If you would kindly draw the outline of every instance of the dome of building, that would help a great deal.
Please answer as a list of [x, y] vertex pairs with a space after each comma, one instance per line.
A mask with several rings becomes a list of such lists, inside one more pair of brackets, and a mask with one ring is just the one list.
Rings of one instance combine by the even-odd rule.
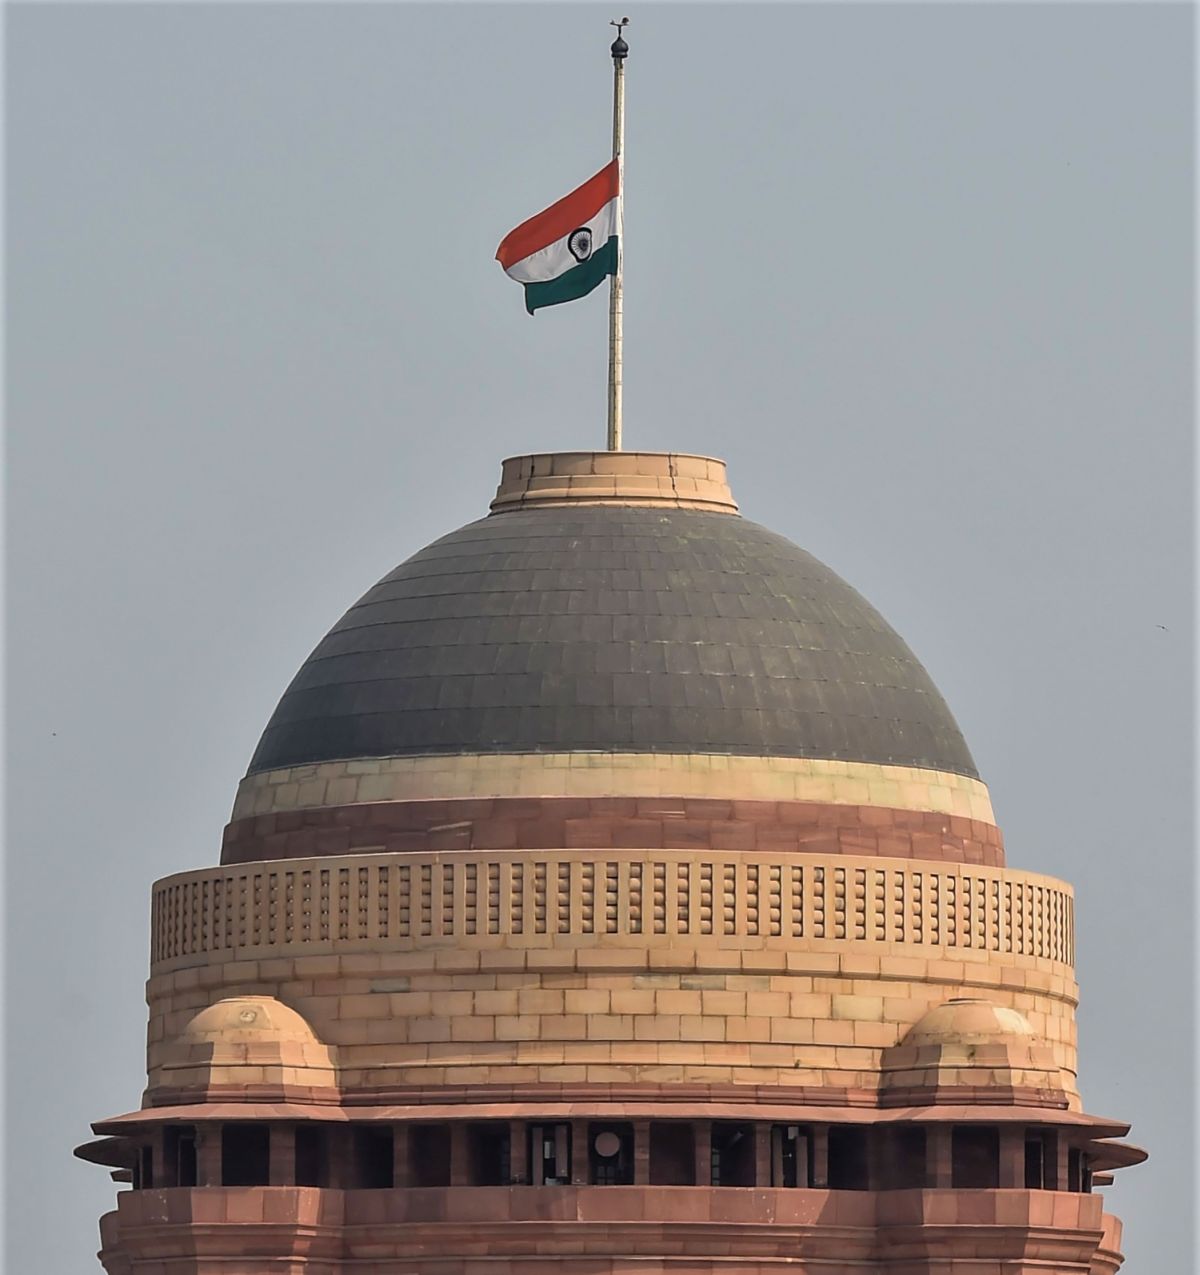
[[1046, 1042], [1039, 1040], [1027, 1018], [1019, 1010], [979, 997], [956, 997], [930, 1008], [904, 1035], [897, 1045], [884, 1051], [880, 1064], [882, 1090], [917, 1102], [937, 1091], [988, 1093], [993, 1100], [1031, 1100], [1038, 1103], [1062, 1101], [1070, 1084]]
[[295, 1095], [313, 1096], [332, 1092], [336, 1087], [336, 1069], [333, 1055], [301, 1014], [270, 995], [238, 995], [222, 998], [193, 1015], [176, 1037], [155, 1048], [155, 1057], [162, 1070], [156, 1098], [159, 1103], [197, 1094], [241, 1093], [247, 1084]]
[[143, 1109], [99, 1123], [80, 1156], [115, 1167], [132, 1188], [102, 1224], [103, 1257], [113, 1275], [177, 1251], [207, 1267], [238, 1254], [238, 1271], [400, 1269], [466, 1275], [486, 1256], [502, 1275], [537, 1261], [598, 1275], [673, 1262], [697, 1273], [783, 1262], [799, 1269], [875, 1270], [902, 1234], [908, 1253], [963, 1273], [1051, 1256], [1076, 1272], [1116, 1271], [1118, 1225], [1090, 1190], [1141, 1152], [1106, 1140], [1129, 1126], [1084, 1114], [1076, 1085], [1073, 895], [1065, 882], [1008, 867], [988, 795], [949, 711], [912, 653], [861, 596], [801, 549], [738, 515], [718, 460], [671, 455], [571, 453], [509, 460], [489, 516], [437, 541], [386, 576], [322, 641], [283, 697], [236, 795], [218, 866], [171, 875], [154, 886], [147, 1068]]
[[953, 998], [929, 1010], [906, 1034], [904, 1044], [914, 1047], [954, 1044], [967, 1045], [1011, 1038], [1033, 1038], [1033, 1032], [1028, 1020], [1017, 1010], [980, 998]]
[[[735, 514], [720, 462], [691, 457], [615, 456], [643, 468], [692, 461], [708, 473], [681, 492], [682, 475], [597, 475], [591, 453], [510, 461], [492, 514], [436, 541], [394, 569], [356, 603], [317, 646], [285, 692], [253, 756], [249, 774], [312, 763], [410, 755], [612, 751], [830, 759], [913, 767], [976, 777], [975, 766], [954, 718], [922, 665], [886, 621], [833, 571], [781, 536]], [[525, 475], [541, 459], [590, 470], [585, 474]]]
[[311, 1027], [299, 1013], [270, 996], [245, 995], [221, 999], [192, 1016], [179, 1034], [178, 1041], [181, 1045], [216, 1045], [233, 1046], [268, 1041], [306, 1044], [318, 1042]]

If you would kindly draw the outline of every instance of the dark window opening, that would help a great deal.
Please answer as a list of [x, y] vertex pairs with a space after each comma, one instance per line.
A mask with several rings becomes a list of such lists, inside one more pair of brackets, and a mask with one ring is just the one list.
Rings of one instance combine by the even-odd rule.
[[510, 1135], [508, 1126], [505, 1122], [468, 1125], [468, 1141], [470, 1180], [472, 1185], [489, 1186], [508, 1185], [510, 1178]]
[[568, 1123], [530, 1125], [528, 1147], [529, 1182], [533, 1186], [552, 1185], [569, 1185], [571, 1172], [571, 1129]]
[[879, 1142], [879, 1183], [883, 1191], [900, 1191], [917, 1190], [931, 1183], [925, 1127], [917, 1125], [894, 1125], [881, 1127], [875, 1134]]
[[1044, 1132], [1033, 1132], [1026, 1135], [1024, 1146], [1024, 1184], [1026, 1189], [1037, 1190], [1046, 1189], [1053, 1171], [1052, 1142]]
[[221, 1140], [222, 1185], [229, 1186], [269, 1185], [270, 1175], [269, 1131], [266, 1124], [232, 1123], [223, 1126]]
[[850, 1126], [837, 1126], [829, 1128], [828, 1141], [828, 1185], [833, 1190], [868, 1190], [869, 1180], [866, 1131], [861, 1128]]
[[918, 1126], [894, 1128], [891, 1132], [891, 1162], [890, 1169], [891, 1187], [896, 1191], [904, 1191], [910, 1188], [928, 1186], [928, 1144], [925, 1130]]
[[973, 1126], [960, 1126], [952, 1130], [952, 1184], [954, 1188], [973, 1189], [996, 1189], [999, 1185], [999, 1133], [995, 1127]]
[[153, 1161], [152, 1146], [144, 1145], [139, 1147], [135, 1145], [132, 1150], [132, 1160], [128, 1168], [114, 1172], [112, 1180], [129, 1182], [134, 1190], [147, 1189], [153, 1185], [152, 1167]]
[[1071, 1192], [1080, 1192], [1082, 1188], [1082, 1173], [1083, 1159], [1081, 1151], [1077, 1148], [1071, 1148], [1068, 1152], [1067, 1190]]
[[409, 1131], [409, 1180], [414, 1187], [426, 1187], [447, 1186], [450, 1182], [450, 1131], [447, 1125], [412, 1125]]
[[367, 1189], [386, 1189], [394, 1186], [394, 1155], [393, 1132], [389, 1126], [360, 1125], [353, 1127], [353, 1182], [356, 1187]]
[[301, 1186], [326, 1187], [329, 1182], [329, 1156], [327, 1131], [321, 1124], [298, 1125], [295, 1130], [295, 1184]]
[[752, 1125], [717, 1122], [712, 1127], [711, 1158], [711, 1186], [755, 1186], [755, 1163], [754, 1130]]
[[169, 1186], [194, 1187], [197, 1183], [196, 1135], [194, 1127], [169, 1125], [164, 1128], [164, 1150], [162, 1168], [164, 1184]]
[[1063, 1189], [1065, 1185], [1060, 1179], [1061, 1178], [1058, 1154], [1060, 1147], [1060, 1134], [1056, 1131], [1045, 1133], [1047, 1152], [1045, 1175], [1045, 1188], [1049, 1190], [1058, 1190]]
[[588, 1151], [589, 1183], [596, 1185], [632, 1185], [634, 1181], [634, 1134], [632, 1124], [606, 1124], [592, 1123], [588, 1131]]
[[651, 1123], [650, 1128], [649, 1169], [650, 1183], [654, 1185], [695, 1185], [695, 1145], [692, 1127], [686, 1123], [668, 1123]]
[[812, 1143], [810, 1129], [795, 1125], [773, 1125], [771, 1131], [771, 1185], [777, 1187], [808, 1187], [812, 1178]]

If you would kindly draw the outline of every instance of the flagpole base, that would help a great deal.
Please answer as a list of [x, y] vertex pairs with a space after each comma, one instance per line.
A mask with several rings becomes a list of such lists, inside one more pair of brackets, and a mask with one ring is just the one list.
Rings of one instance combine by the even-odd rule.
[[635, 505], [696, 509], [725, 514], [737, 514], [738, 508], [728, 485], [725, 461], [690, 454], [608, 451], [545, 453], [512, 457], [503, 461], [501, 482], [490, 508], [493, 514], [539, 507], [586, 504]]

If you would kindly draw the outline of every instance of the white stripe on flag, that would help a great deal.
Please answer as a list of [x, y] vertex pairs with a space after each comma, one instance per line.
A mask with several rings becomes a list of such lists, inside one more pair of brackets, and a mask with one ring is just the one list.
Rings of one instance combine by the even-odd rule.
[[[513, 264], [505, 272], [512, 278], [522, 283], [545, 282], [556, 278], [581, 262], [568, 248], [570, 233]], [[618, 200], [614, 197], [584, 226], [592, 232], [592, 251], [600, 249], [616, 231], [616, 208]]]

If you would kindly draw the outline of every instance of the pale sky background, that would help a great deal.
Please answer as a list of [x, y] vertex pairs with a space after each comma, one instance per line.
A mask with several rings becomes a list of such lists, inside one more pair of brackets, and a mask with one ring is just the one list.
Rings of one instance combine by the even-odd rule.
[[[606, 294], [531, 317], [491, 256], [502, 234], [602, 166], [609, 152], [611, 7], [59, 6], [8, 7], [8, 830], [7, 1066], [9, 1270], [96, 1272], [97, 1220], [116, 1192], [104, 1170], [70, 1158], [93, 1120], [138, 1106], [142, 1084], [150, 884], [158, 876], [215, 863], [236, 784], [275, 702], [310, 648], [365, 588], [424, 543], [485, 512], [505, 454], [603, 446]], [[628, 3], [626, 445], [722, 455], [744, 511], [819, 555], [875, 603], [915, 649], [950, 702], [991, 791], [1012, 864], [1068, 878], [1077, 887], [1082, 1092], [1089, 1111], [1126, 1119], [1153, 1159], [1119, 1175], [1108, 1206], [1125, 1219], [1129, 1275], [1189, 1270], [1192, 1156], [1192, 13], [1185, 5], [638, 7]]]

